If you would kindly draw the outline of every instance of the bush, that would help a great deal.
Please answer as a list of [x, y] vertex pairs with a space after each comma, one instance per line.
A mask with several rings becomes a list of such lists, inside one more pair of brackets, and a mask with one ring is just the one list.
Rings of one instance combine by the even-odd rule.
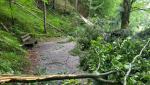
[[[104, 41], [103, 37], [98, 37], [98, 39], [96, 40], [92, 40], [90, 49], [82, 56], [81, 57], [81, 67], [85, 70], [89, 70], [87, 71], [91, 72], [95, 71], [98, 67], [99, 66], [98, 72], [103, 73], [101, 72], [106, 72], [112, 70], [117, 70], [118, 72], [114, 74], [110, 75], [109, 75], [107, 79], [117, 80], [118, 81], [122, 81], [128, 68], [129, 68], [128, 65], [136, 55], [138, 55], [141, 50], [145, 44], [146, 41], [142, 41], [138, 39], [131, 39], [129, 36], [127, 39], [123, 40], [117, 40], [111, 43], [109, 42]], [[129, 78], [128, 79], [128, 85], [133, 85], [141, 83], [143, 85], [144, 83], [148, 83], [150, 79], [150, 77], [148, 76], [150, 68], [150, 63], [149, 59], [150, 53], [150, 45], [148, 45], [148, 47], [144, 50], [142, 54], [136, 61], [132, 68], [132, 70]]]
[[78, 39], [77, 41], [80, 46], [82, 50], [85, 50], [89, 48], [91, 44], [90, 41], [92, 40], [96, 40], [97, 38], [100, 34], [100, 30], [96, 28], [91, 27], [90, 29], [90, 27], [86, 27], [84, 28], [80, 27], [80, 29], [79, 27], [76, 34], [79, 34], [77, 35]]

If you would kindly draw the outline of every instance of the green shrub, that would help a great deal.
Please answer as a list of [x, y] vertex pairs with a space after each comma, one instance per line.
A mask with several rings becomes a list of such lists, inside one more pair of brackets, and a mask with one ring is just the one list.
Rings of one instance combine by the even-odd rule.
[[[112, 70], [117, 70], [118, 72], [109, 76], [108, 75], [108, 79], [122, 81], [128, 68], [128, 64], [132, 61], [135, 56], [138, 55], [145, 44], [146, 41], [142, 41], [138, 39], [132, 39], [128, 37], [127, 39], [123, 40], [118, 40], [111, 43], [104, 41], [103, 37], [98, 37], [98, 39], [96, 40], [92, 40], [90, 49], [82, 56], [81, 57], [81, 67], [85, 70], [87, 70], [91, 72], [95, 71], [98, 67], [99, 66], [98, 72], [103, 73], [101, 72], [106, 72]], [[132, 68], [132, 70], [129, 78], [128, 79], [128, 84], [131, 85], [141, 83], [142, 85], [145, 83], [149, 82], [150, 78], [148, 75], [149, 75], [150, 71], [150, 62], [149, 58], [150, 54], [150, 43], [147, 48], [143, 51], [142, 55], [138, 58]]]
[[92, 40], [96, 40], [97, 38], [100, 34], [100, 30], [92, 27], [90, 28], [91, 27], [87, 27], [83, 28], [82, 27], [78, 28], [78, 29], [76, 33], [78, 38], [78, 40], [77, 41], [80, 46], [82, 50], [85, 50], [89, 48], [91, 44], [90, 41]]

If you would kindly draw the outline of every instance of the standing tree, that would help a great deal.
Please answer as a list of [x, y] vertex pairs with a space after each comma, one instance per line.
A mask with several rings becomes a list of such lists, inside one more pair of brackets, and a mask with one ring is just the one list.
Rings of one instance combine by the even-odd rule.
[[55, 7], [55, 0], [52, 0], [52, 8], [54, 11]]
[[76, 0], [75, 7], [78, 12], [78, 0]]
[[132, 4], [137, 0], [123, 0], [123, 10], [121, 14], [121, 29], [127, 29], [129, 25], [129, 24], [130, 20], [129, 22], [131, 10], [132, 8]]
[[48, 1], [47, 0], [43, 0], [43, 10], [44, 18], [43, 16], [44, 24], [44, 33], [47, 33], [46, 24], [46, 12], [47, 8], [46, 10], [46, 4]]
[[66, 13], [67, 5], [67, 0], [65, 0], [64, 7], [64, 13]]

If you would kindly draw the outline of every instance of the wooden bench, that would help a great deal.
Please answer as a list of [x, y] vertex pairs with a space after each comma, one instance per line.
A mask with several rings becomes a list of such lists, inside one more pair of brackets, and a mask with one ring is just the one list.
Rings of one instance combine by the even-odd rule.
[[37, 44], [37, 40], [33, 39], [30, 35], [31, 34], [26, 34], [22, 36], [21, 35], [21, 39], [23, 43], [23, 47], [30, 48], [34, 47], [35, 44]]

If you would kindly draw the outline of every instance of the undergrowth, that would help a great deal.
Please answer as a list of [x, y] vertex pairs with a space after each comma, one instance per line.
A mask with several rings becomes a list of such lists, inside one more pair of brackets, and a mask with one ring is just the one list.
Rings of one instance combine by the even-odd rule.
[[27, 52], [22, 48], [20, 47], [21, 45], [18, 41], [16, 37], [13, 36], [13, 35], [3, 31], [0, 31], [0, 47], [1, 45], [0, 50], [0, 64], [1, 62], [0, 67], [0, 74], [5, 73], [21, 73], [22, 70], [23, 72], [23, 67], [22, 69], [23, 65], [24, 65], [27, 64], [25, 65], [30, 64], [26, 61], [28, 60], [23, 56], [25, 56]]
[[[128, 64], [132, 61], [135, 56], [138, 55], [141, 50], [145, 44], [147, 40], [134, 39], [130, 38], [130, 37], [124, 40], [123, 41], [119, 39], [113, 42], [107, 42], [102, 38], [104, 37], [98, 37], [98, 39], [96, 40], [92, 40], [90, 49], [83, 55], [80, 55], [81, 60], [80, 63], [81, 67], [85, 70], [91, 72], [97, 71], [100, 73], [106, 72], [114, 70], [118, 72], [108, 76], [107, 75], [107, 79], [116, 80], [122, 82], [128, 68], [129, 68]], [[130, 76], [128, 79], [128, 84], [131, 85], [137, 84], [139, 85], [148, 84], [150, 79], [149, 74], [150, 66], [149, 57], [147, 56], [150, 56], [150, 45], [148, 45], [141, 55], [136, 61], [133, 66], [132, 69]]]

